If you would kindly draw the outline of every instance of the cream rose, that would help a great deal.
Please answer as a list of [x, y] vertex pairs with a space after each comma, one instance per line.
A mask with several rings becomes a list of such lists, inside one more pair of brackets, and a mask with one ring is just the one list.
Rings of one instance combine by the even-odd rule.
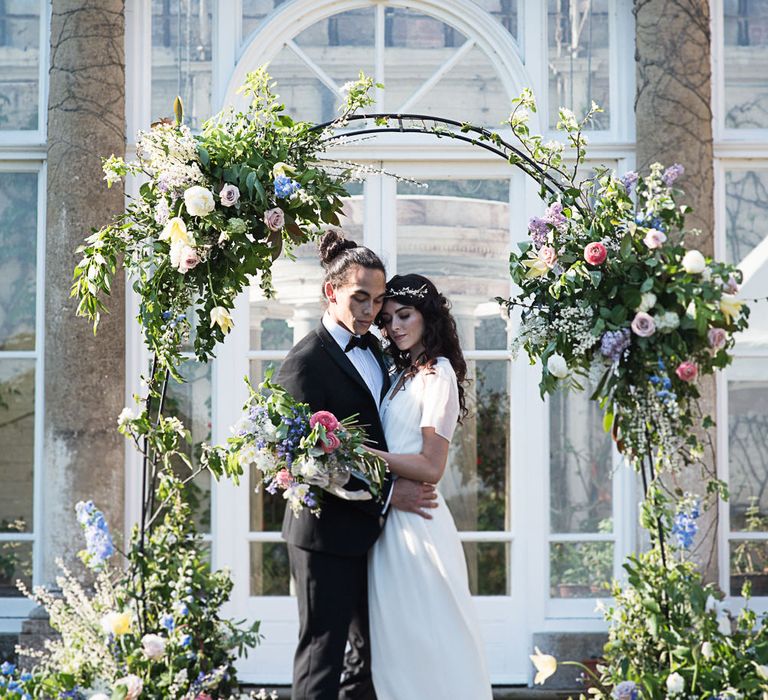
[[162, 637], [156, 634], [147, 634], [142, 637], [142, 645], [144, 654], [148, 660], [156, 660], [160, 658], [164, 655], [166, 646], [166, 640]]
[[697, 250], [689, 250], [682, 259], [682, 265], [686, 272], [690, 274], [701, 274], [706, 267], [706, 262], [704, 256]]
[[567, 377], [569, 373], [569, 371], [565, 357], [556, 353], [549, 356], [547, 363], [547, 370], [554, 376], [561, 379]]
[[193, 216], [205, 216], [215, 209], [215, 204], [213, 195], [207, 188], [197, 185], [187, 189], [184, 193], [184, 200], [186, 208], [189, 214]]

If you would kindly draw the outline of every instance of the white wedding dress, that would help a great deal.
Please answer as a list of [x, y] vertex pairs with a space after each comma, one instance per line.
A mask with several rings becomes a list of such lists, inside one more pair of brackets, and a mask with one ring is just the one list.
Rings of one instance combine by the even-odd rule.
[[[434, 519], [427, 520], [415, 514], [394, 509], [389, 514], [382, 533], [370, 551], [368, 563], [368, 581], [373, 682], [378, 700], [424, 700], [428, 698], [459, 698], [467, 700], [490, 700], [492, 693], [472, 598], [469, 591], [466, 563], [455, 524], [442, 496], [438, 494], [438, 507], [430, 511]], [[380, 409], [389, 452], [404, 454], [420, 453], [422, 446], [421, 427], [434, 427], [437, 433], [450, 440], [456, 425], [459, 409], [457, 382], [454, 372], [447, 358], [438, 358], [433, 374], [423, 370], [394, 395], [388, 394]]]

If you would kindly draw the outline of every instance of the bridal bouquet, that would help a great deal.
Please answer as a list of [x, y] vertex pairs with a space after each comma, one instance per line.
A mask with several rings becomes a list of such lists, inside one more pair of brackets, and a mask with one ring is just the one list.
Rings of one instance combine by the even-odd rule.
[[[306, 507], [315, 515], [320, 516], [323, 490], [346, 500], [368, 500], [379, 497], [386, 471], [386, 462], [365, 449], [366, 436], [364, 431], [355, 425], [354, 416], [341, 420], [328, 411], [312, 412], [307, 404], [298, 402], [279, 385], [271, 382], [271, 371], [255, 391], [249, 383], [250, 395], [240, 419], [231, 429], [233, 433], [225, 446], [204, 446], [203, 459], [216, 474], [226, 466], [229, 473], [236, 473], [254, 464], [261, 474], [261, 483], [271, 495], [280, 491], [296, 516]], [[367, 486], [367, 490], [347, 490], [343, 487], [355, 476]]]

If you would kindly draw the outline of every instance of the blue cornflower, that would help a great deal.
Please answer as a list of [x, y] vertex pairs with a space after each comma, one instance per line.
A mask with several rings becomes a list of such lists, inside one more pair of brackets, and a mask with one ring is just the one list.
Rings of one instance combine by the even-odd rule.
[[191, 635], [187, 634], [186, 634], [181, 637], [180, 643], [183, 648], [189, 647], [192, 643], [192, 639]]
[[21, 674], [20, 679], [23, 682], [27, 682], [33, 679], [33, 674], [27, 671], [26, 671]]
[[171, 312], [166, 310], [161, 313], [162, 319], [166, 321], [170, 319], [171, 313]]
[[283, 175], [279, 175], [274, 178], [274, 187], [276, 196], [282, 198], [286, 199], [292, 196], [301, 187], [299, 183], [287, 176]]
[[182, 601], [178, 601], [174, 606], [175, 611], [181, 616], [185, 616], [189, 614], [189, 609], [186, 603]]
[[668, 390], [670, 389], [672, 385], [671, 381], [668, 377], [664, 377], [662, 381], [662, 385], [663, 389]]
[[666, 366], [661, 357], [659, 357], [657, 362], [658, 366], [658, 369], [662, 372], [666, 370]]
[[16, 680], [13, 680], [8, 683], [7, 689], [11, 692], [18, 692], [22, 689], [22, 685], [20, 681]]
[[5, 661], [0, 666], [0, 672], [4, 675], [8, 675], [12, 674], [15, 670], [16, 666], [11, 662]]
[[175, 629], [175, 621], [173, 616], [169, 613], [165, 613], [160, 617], [159, 624], [170, 633]]
[[660, 377], [656, 375], [650, 375], [649, 380], [653, 385], [658, 384], [662, 381]]

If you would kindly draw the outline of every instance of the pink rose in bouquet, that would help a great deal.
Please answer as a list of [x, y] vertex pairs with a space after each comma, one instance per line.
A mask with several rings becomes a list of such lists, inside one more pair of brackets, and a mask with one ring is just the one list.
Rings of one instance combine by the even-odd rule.
[[290, 473], [287, 469], [282, 469], [276, 474], [274, 479], [279, 487], [285, 489], [289, 487], [292, 483], [293, 479]]
[[329, 454], [335, 450], [341, 445], [341, 441], [335, 433], [329, 430], [326, 434], [325, 440], [321, 442], [323, 451], [327, 454]]
[[283, 210], [278, 207], [265, 211], [264, 217], [264, 221], [267, 227], [272, 231], [279, 231], [285, 226], [285, 218]]
[[327, 431], [335, 431], [339, 426], [339, 421], [331, 412], [322, 410], [312, 414], [309, 420], [310, 427], [313, 428], [318, 424], [322, 425]]
[[681, 363], [676, 370], [676, 374], [681, 381], [691, 382], [696, 379], [698, 372], [697, 365], [693, 362], [688, 360]]
[[600, 265], [607, 259], [607, 249], [601, 242], [591, 242], [584, 248], [584, 257], [587, 263], [594, 265]]
[[652, 316], [645, 312], [637, 312], [631, 324], [631, 328], [634, 333], [640, 337], [650, 337], [656, 330], [655, 322]]
[[540, 248], [539, 253], [539, 257], [541, 261], [545, 263], [547, 267], [552, 268], [555, 264], [558, 258], [556, 250], [551, 246], [545, 245]]
[[727, 333], [724, 329], [714, 327], [709, 329], [708, 334], [708, 341], [710, 346], [715, 350], [719, 350], [725, 346], [727, 338]]

